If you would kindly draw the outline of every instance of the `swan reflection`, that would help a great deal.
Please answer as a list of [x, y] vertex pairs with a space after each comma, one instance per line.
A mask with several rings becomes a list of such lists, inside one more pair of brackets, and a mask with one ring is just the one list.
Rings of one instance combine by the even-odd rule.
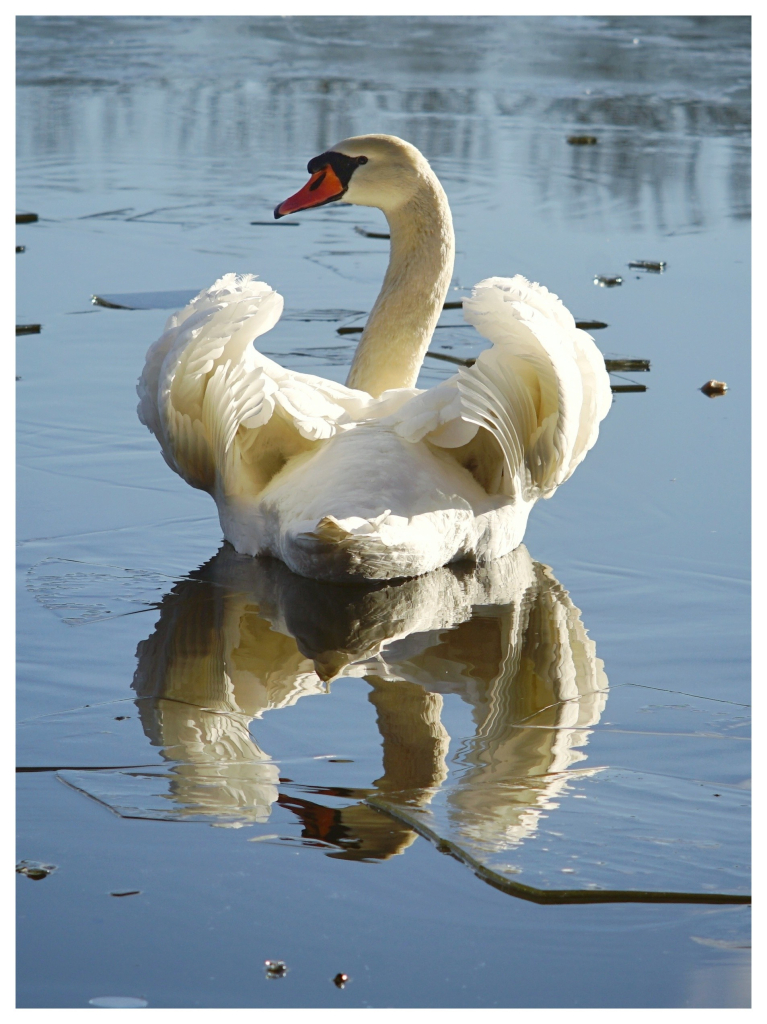
[[[228, 546], [164, 597], [154, 633], [139, 646], [134, 685], [144, 732], [172, 765], [170, 797], [176, 818], [208, 816], [220, 823], [267, 823], [277, 804], [299, 816], [306, 842], [326, 845], [331, 856], [378, 860], [403, 851], [417, 834], [364, 801], [371, 798], [424, 809], [442, 788], [452, 831], [487, 849], [500, 850], [522, 842], [567, 782], [562, 773], [583, 759], [590, 728], [598, 722], [607, 697], [607, 678], [574, 604], [548, 568], [533, 561], [524, 547], [484, 567], [445, 567], [423, 577], [375, 586], [323, 584], [293, 575], [281, 562], [239, 556]], [[255, 738], [263, 713], [294, 705], [300, 698], [329, 693], [331, 681], [344, 675], [366, 681], [383, 743], [383, 774], [363, 790], [279, 785], [278, 750], [263, 752]], [[444, 695], [456, 694], [472, 708], [473, 728], [447, 766], [450, 736], [441, 720]]]

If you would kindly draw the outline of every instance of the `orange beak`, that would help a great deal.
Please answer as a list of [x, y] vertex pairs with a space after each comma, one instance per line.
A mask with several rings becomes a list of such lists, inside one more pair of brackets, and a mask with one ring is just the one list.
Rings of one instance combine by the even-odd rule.
[[340, 198], [345, 193], [346, 189], [332, 168], [329, 164], [313, 174], [308, 183], [298, 192], [277, 206], [274, 211], [274, 218], [278, 219], [289, 214], [299, 211], [324, 205]]

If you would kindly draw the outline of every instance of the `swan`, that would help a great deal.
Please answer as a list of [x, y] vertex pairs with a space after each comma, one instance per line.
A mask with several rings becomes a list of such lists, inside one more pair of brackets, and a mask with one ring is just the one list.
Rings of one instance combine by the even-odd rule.
[[520, 276], [483, 279], [463, 302], [464, 318], [493, 343], [470, 367], [425, 392], [414, 387], [454, 271], [454, 236], [447, 196], [428, 162], [414, 146], [392, 135], [366, 135], [346, 139], [309, 161], [310, 182], [274, 209], [275, 218], [337, 202], [378, 207], [390, 226], [390, 260], [382, 286], [356, 350], [346, 385], [286, 369], [257, 351], [252, 343], [275, 325], [283, 309], [283, 297], [252, 275], [226, 274], [168, 320], [164, 333], [149, 349], [139, 385], [139, 418], [157, 438], [167, 464], [191, 485], [209, 492], [216, 502], [224, 536], [240, 554], [275, 556], [301, 576], [331, 581], [409, 578], [464, 559], [483, 564], [507, 554], [521, 544], [532, 504], [549, 497], [584, 458], [612, 401], [602, 354], [554, 293]]

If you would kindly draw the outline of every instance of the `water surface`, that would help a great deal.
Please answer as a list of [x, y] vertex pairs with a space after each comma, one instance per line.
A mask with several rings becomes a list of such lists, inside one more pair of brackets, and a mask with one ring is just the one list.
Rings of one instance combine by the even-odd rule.
[[[747, 1006], [750, 908], [706, 901], [748, 895], [749, 717], [749, 21], [745, 18], [19, 18], [18, 23], [18, 210], [38, 212], [39, 222], [18, 227], [18, 322], [43, 328], [18, 340], [19, 650], [19, 859], [57, 865], [43, 880], [18, 875], [20, 1006], [87, 1006], [90, 1000], [121, 996], [159, 1006]], [[646, 392], [617, 394], [597, 444], [571, 480], [532, 513], [523, 549], [482, 572], [460, 567], [385, 588], [341, 588], [298, 580], [277, 563], [240, 559], [224, 546], [212, 501], [171, 474], [135, 413], [135, 379], [174, 302], [230, 271], [258, 273], [286, 297], [286, 314], [261, 347], [284, 365], [344, 381], [356, 338], [336, 328], [364, 324], [386, 265], [385, 221], [377, 211], [336, 205], [275, 223], [270, 210], [304, 183], [306, 161], [341, 138], [374, 130], [398, 134], [424, 150], [444, 184], [454, 213], [458, 250], [451, 300], [488, 275], [522, 273], [557, 292], [577, 317], [610, 324], [593, 335], [606, 357], [650, 359], [650, 373], [613, 375], [613, 384], [642, 383]], [[432, 345], [447, 355], [474, 356], [484, 342], [448, 310]], [[91, 295], [145, 297], [130, 310], [91, 305]], [[448, 363], [426, 359], [421, 387], [451, 375]], [[697, 389], [711, 377], [728, 382], [726, 396], [710, 400]], [[628, 269], [633, 260], [665, 260], [663, 274]], [[266, 978], [264, 960], [285, 960], [285, 978]], [[568, 135], [596, 135], [594, 146], [568, 146]], [[619, 274], [621, 286], [598, 287], [594, 276]], [[340, 970], [352, 978], [343, 990], [330, 981]]]

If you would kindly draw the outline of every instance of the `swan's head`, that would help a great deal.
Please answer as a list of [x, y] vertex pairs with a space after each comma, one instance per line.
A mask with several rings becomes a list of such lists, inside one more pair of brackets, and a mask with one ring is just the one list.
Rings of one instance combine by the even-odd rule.
[[300, 191], [276, 207], [274, 213], [276, 220], [288, 214], [338, 201], [359, 205], [376, 207], [388, 214], [409, 201], [433, 174], [427, 161], [417, 149], [407, 142], [394, 136], [382, 135], [366, 135], [346, 139], [309, 161], [310, 180]]

